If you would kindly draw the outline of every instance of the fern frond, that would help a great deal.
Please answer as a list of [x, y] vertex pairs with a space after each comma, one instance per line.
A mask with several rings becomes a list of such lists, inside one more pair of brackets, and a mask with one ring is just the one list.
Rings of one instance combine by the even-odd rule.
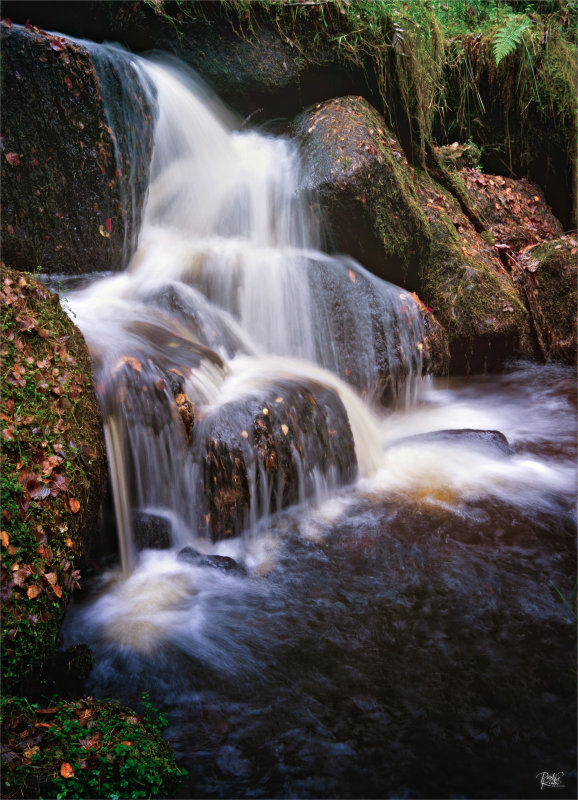
[[494, 36], [493, 47], [496, 66], [507, 56], [515, 50], [523, 39], [523, 34], [532, 24], [530, 18], [524, 15], [511, 15], [507, 22], [496, 32]]

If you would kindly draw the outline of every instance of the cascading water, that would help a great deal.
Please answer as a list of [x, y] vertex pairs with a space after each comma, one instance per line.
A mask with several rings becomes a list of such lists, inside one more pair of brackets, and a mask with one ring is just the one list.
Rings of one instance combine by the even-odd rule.
[[[341, 378], [353, 383], [371, 401], [387, 393], [393, 399], [412, 392], [422, 377], [423, 326], [416, 304], [409, 294], [370, 275], [358, 263], [329, 257], [313, 247], [318, 238], [299, 192], [299, 161], [295, 145], [288, 140], [252, 133], [236, 134], [228, 117], [187, 74], [173, 66], [139, 60], [133, 63], [157, 110], [151, 176], [138, 247], [124, 275], [96, 283], [68, 299], [95, 357], [111, 463], [111, 474], [125, 573], [132, 570], [131, 515], [135, 509], [152, 508], [179, 522], [171, 536], [181, 544], [199, 533], [195, 514], [203, 505], [202, 464], [211, 427], [206, 421], [194, 425], [191, 444], [175, 416], [174, 395], [184, 397], [211, 420], [226, 403], [226, 415], [237, 415], [238, 434], [251, 423], [238, 409], [241, 397], [299, 393], [299, 381], [316, 387], [335, 393], [334, 405], [344, 404], [354, 438], [357, 462], [362, 475], [376, 470], [382, 457], [371, 414]], [[354, 476], [354, 464], [344, 471], [324, 462], [327, 451], [304, 455], [298, 423], [290, 422], [298, 491], [287, 493], [269, 486], [267, 472], [251, 453], [253, 442], [239, 442], [247, 464], [248, 515], [236, 525], [241, 529], [291, 501], [295, 503]], [[109, 58], [127, 60], [123, 54], [110, 50]], [[214, 522], [208, 525], [208, 534], [216, 535]], [[281, 423], [288, 429], [291, 411]], [[106, 61], [100, 48], [98, 63]]]
[[[551, 713], [567, 703], [571, 656], [563, 643], [570, 636], [568, 613], [549, 584], [566, 587], [572, 556], [575, 431], [571, 378], [563, 368], [524, 366], [504, 376], [431, 389], [424, 385], [423, 328], [416, 302], [401, 288], [382, 282], [349, 258], [325, 255], [302, 195], [298, 151], [290, 140], [236, 130], [233, 117], [181, 67], [91, 45], [103, 80], [128, 69], [139, 76], [156, 110], [154, 154], [139, 243], [124, 273], [95, 279], [66, 298], [91, 349], [104, 418], [123, 568], [94, 578], [92, 595], [71, 609], [63, 631], [64, 644], [87, 640], [97, 658], [90, 691], [132, 696], [147, 688], [170, 714], [172, 742], [191, 774], [182, 797], [446, 796], [473, 793], [529, 796], [529, 783], [515, 784], [519, 772], [566, 768], [567, 719]], [[135, 523], [143, 513], [163, 522], [164, 549], [135, 549]], [[500, 429], [514, 448], [507, 453], [481, 438], [426, 434], [449, 428]], [[519, 709], [531, 704], [534, 724], [552, 743], [535, 743]], [[560, 757], [560, 762], [527, 759], [531, 746], [541, 759]], [[543, 677], [562, 669], [552, 689]], [[512, 683], [521, 700], [511, 709]], [[394, 409], [378, 412], [384, 400]]]

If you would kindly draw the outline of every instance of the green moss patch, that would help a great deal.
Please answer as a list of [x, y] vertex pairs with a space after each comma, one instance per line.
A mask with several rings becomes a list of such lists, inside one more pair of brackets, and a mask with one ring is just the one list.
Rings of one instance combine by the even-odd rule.
[[177, 766], [169, 746], [162, 738], [161, 732], [167, 721], [153, 711], [145, 696], [145, 714], [138, 714], [125, 706], [87, 698], [73, 703], [53, 698], [49, 707], [32, 706], [22, 698], [6, 696], [2, 699], [3, 754], [2, 789], [4, 798], [40, 797], [73, 798], [136, 798], [167, 797], [183, 773]]
[[58, 297], [26, 275], [4, 269], [0, 297], [2, 308], [2, 477], [2, 673], [4, 690], [13, 690], [33, 682], [41, 665], [51, 656], [69, 595], [81, 582], [79, 567], [89, 545], [89, 534], [95, 526], [105, 481], [105, 456], [100, 416], [92, 388], [91, 367], [84, 340], [58, 303]]

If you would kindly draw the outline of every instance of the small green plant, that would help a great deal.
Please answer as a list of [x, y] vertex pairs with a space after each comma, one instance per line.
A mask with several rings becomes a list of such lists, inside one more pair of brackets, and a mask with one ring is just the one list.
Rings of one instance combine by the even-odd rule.
[[[144, 714], [137, 714], [131, 709], [117, 704], [89, 698], [70, 703], [54, 696], [44, 707], [33, 705], [23, 698], [7, 696], [2, 699], [2, 715], [4, 752], [7, 756], [3, 773], [3, 797], [41, 796], [58, 798], [140, 798], [167, 797], [186, 772], [178, 768], [171, 750], [161, 735], [167, 723], [165, 718], [155, 710], [146, 694], [143, 698]], [[22, 748], [22, 741], [31, 743]]]

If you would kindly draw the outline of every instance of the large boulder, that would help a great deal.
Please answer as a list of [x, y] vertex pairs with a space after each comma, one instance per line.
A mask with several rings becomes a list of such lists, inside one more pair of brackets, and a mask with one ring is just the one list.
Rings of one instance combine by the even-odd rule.
[[[136, 241], [152, 149], [152, 116], [145, 94], [129, 60], [118, 58], [114, 70], [103, 55], [99, 78], [92, 54], [79, 43], [32, 28], [21, 28], [4, 21], [1, 28], [3, 69], [2, 92], [3, 123], [2, 180], [2, 221], [3, 258], [8, 267], [71, 274], [120, 269], [127, 261]], [[113, 111], [122, 104], [131, 121], [115, 124]], [[129, 140], [139, 145], [128, 152]], [[109, 102], [104, 104], [104, 92], [109, 93]], [[109, 74], [103, 85], [102, 81], [106, 70]]]
[[4, 689], [10, 691], [35, 681], [41, 664], [51, 657], [70, 593], [79, 583], [83, 557], [87, 555], [106, 485], [106, 460], [100, 414], [93, 391], [90, 360], [83, 337], [59, 305], [58, 297], [28, 277], [8, 269], [3, 271], [1, 298], [2, 308], [2, 496], [4, 513], [2, 536], [2, 672]]
[[377, 276], [416, 290], [419, 266], [429, 253], [431, 238], [428, 222], [420, 205], [410, 168], [400, 145], [378, 112], [364, 98], [348, 96], [318, 104], [299, 115], [291, 125], [291, 134], [299, 140], [304, 169], [304, 189], [311, 192], [313, 202], [318, 202], [324, 219], [330, 230], [329, 245], [334, 251], [348, 252]]
[[456, 200], [422, 172], [418, 180], [419, 196], [429, 222], [433, 243], [430, 256], [422, 262], [420, 271], [419, 292], [421, 298], [432, 310], [447, 332], [450, 345], [450, 370], [453, 374], [472, 373], [499, 369], [505, 361], [520, 352], [527, 318], [527, 312], [510, 275], [502, 264], [494, 247], [477, 233], [462, 211]]

